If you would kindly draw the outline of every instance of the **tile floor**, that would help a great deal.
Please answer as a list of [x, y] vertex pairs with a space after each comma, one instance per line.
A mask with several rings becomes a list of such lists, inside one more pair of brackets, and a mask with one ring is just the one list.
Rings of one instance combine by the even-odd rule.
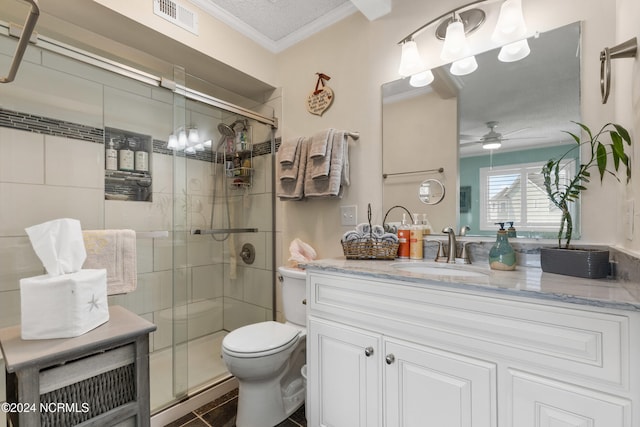
[[[235, 427], [235, 423], [237, 407], [237, 389], [236, 389], [205, 405], [167, 425], [164, 427]], [[306, 427], [307, 425], [304, 413], [304, 405], [289, 418], [274, 427]]]

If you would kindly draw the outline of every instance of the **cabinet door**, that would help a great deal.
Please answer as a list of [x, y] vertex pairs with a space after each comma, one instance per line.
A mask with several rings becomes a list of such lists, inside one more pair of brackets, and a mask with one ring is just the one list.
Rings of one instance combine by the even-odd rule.
[[625, 399], [587, 389], [514, 370], [509, 370], [512, 389], [512, 421], [509, 425], [521, 427], [631, 427], [631, 402]]
[[497, 426], [496, 391], [496, 365], [490, 363], [431, 348], [384, 338], [385, 380], [384, 397], [386, 412], [386, 427], [493, 427]]
[[378, 335], [341, 325], [310, 318], [308, 324], [307, 359], [308, 387], [307, 394], [308, 398], [306, 409], [311, 427], [381, 427], [382, 411], [381, 404], [380, 357], [381, 339]]

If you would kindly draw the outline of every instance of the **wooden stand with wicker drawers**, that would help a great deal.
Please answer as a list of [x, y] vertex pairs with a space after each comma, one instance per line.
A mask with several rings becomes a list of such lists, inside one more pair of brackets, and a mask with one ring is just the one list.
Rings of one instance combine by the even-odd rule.
[[6, 414], [8, 426], [66, 426], [77, 425], [86, 426], [125, 425], [150, 426], [148, 336], [156, 326], [119, 306], [110, 307], [110, 321], [91, 331], [76, 338], [41, 340], [21, 340], [19, 325], [0, 330], [0, 341], [6, 369], [6, 384], [7, 408], [13, 411]]

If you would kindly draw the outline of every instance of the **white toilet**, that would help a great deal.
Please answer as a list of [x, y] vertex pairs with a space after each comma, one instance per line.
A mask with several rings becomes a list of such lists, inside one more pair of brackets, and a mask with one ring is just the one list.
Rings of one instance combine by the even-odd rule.
[[236, 427], [272, 427], [283, 421], [304, 403], [305, 389], [301, 371], [306, 359], [306, 313], [305, 298], [306, 274], [304, 270], [282, 267], [278, 269], [282, 279], [283, 309], [286, 323], [269, 321], [248, 325], [232, 331], [222, 341], [222, 357], [230, 373], [236, 377], [239, 383], [238, 410], [236, 420]]

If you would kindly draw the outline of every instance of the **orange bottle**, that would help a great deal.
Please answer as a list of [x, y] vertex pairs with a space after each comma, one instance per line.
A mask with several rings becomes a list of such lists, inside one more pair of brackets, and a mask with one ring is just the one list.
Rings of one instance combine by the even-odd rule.
[[410, 228], [406, 220], [406, 214], [403, 214], [403, 218], [401, 224], [398, 228], [397, 234], [399, 243], [398, 252], [398, 259], [409, 259], [410, 251]]

